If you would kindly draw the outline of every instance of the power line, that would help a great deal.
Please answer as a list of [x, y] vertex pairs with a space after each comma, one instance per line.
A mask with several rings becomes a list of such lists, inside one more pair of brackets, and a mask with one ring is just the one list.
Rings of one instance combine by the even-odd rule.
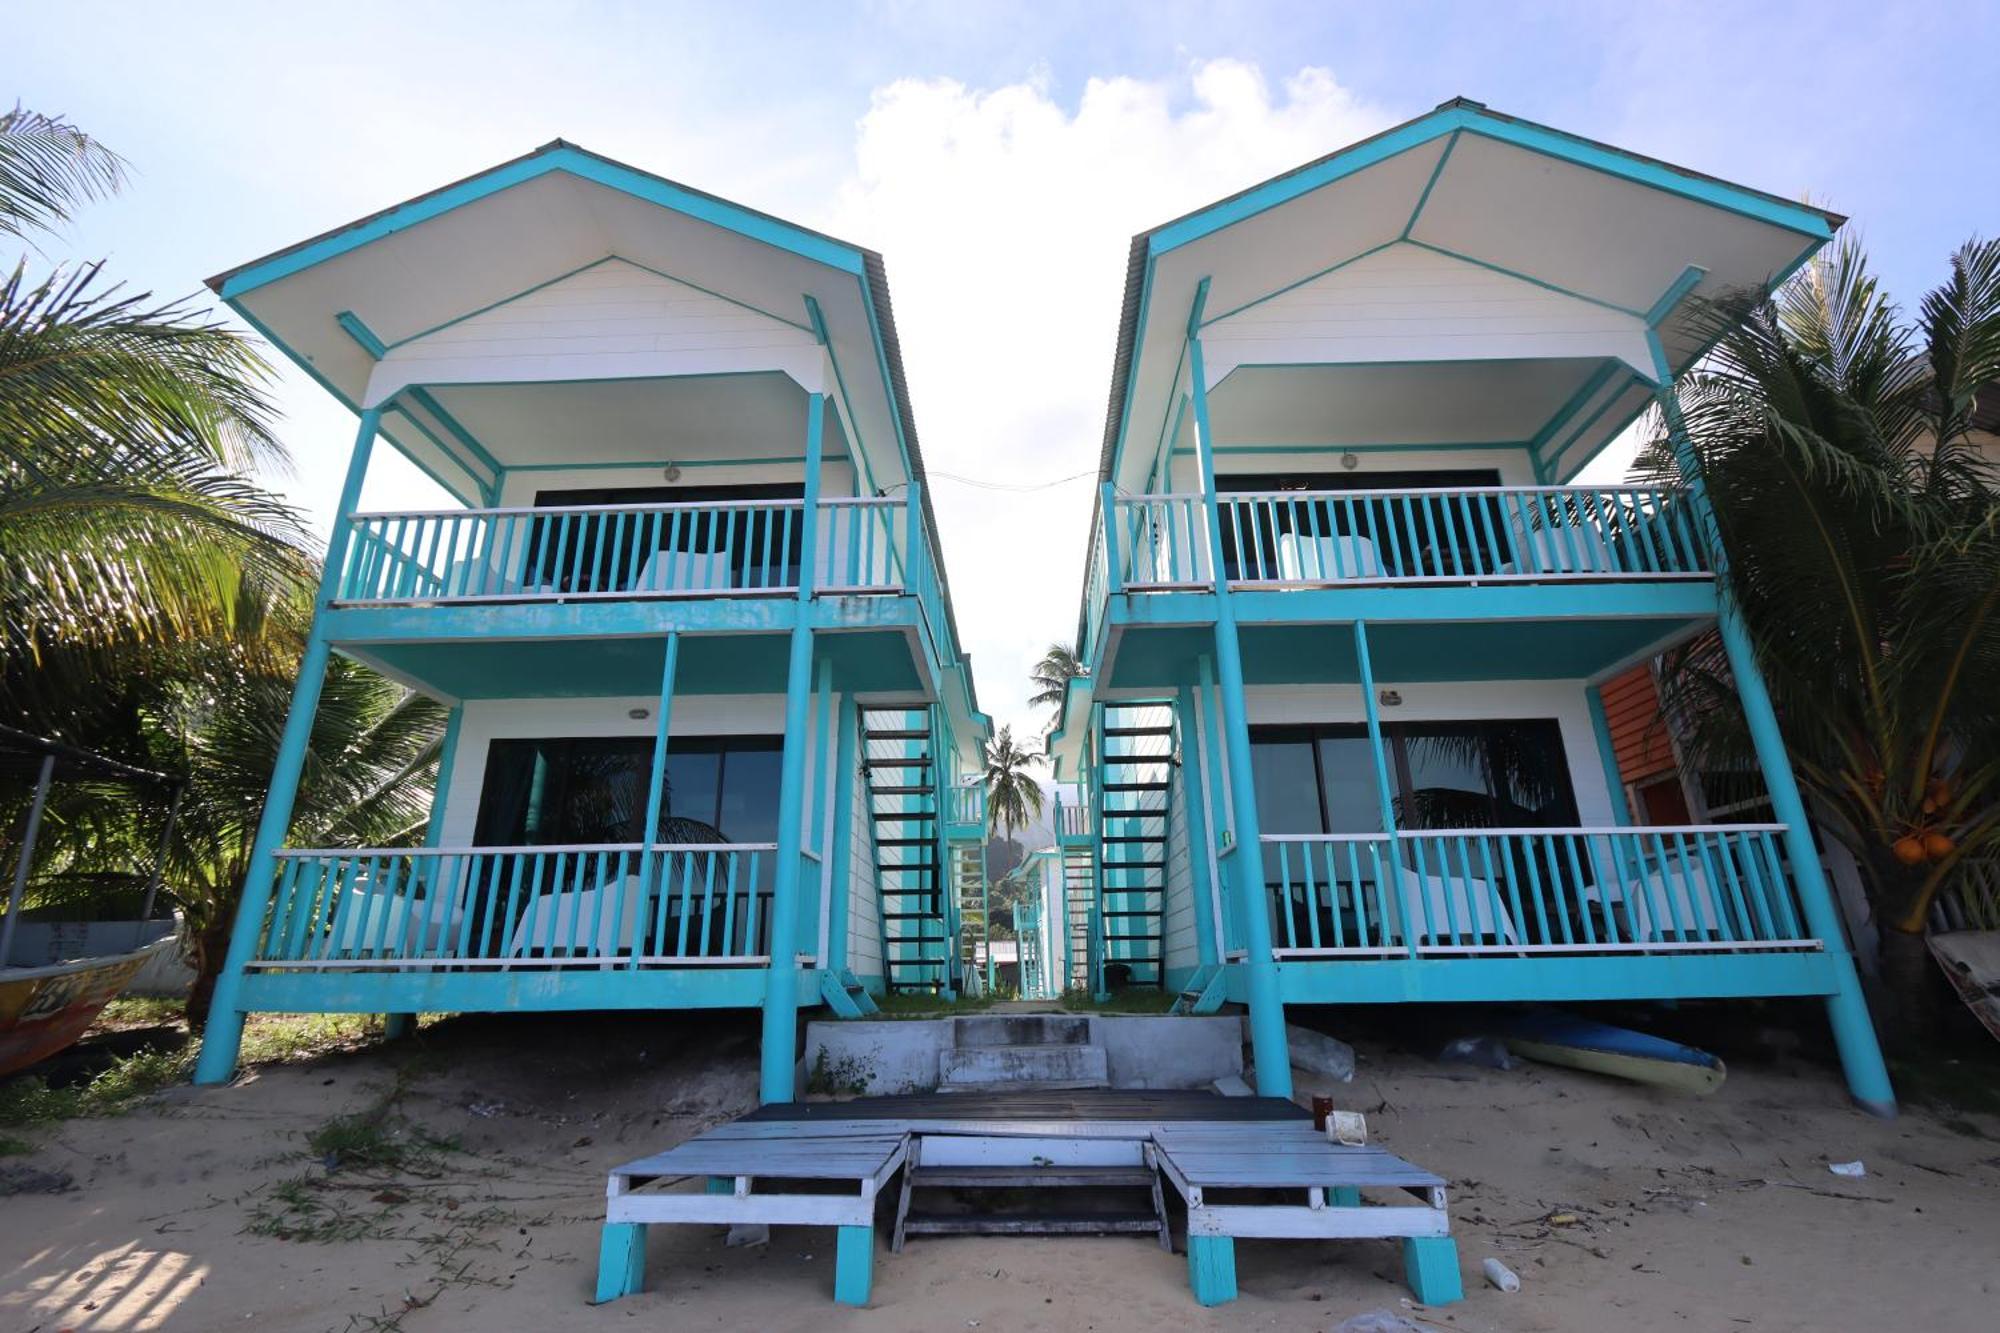
[[926, 475], [931, 478], [948, 480], [991, 491], [1028, 492], [1044, 490], [1097, 475], [1095, 468], [1048, 481], [1028, 483], [1011, 483], [978, 479], [932, 469], [927, 469]]

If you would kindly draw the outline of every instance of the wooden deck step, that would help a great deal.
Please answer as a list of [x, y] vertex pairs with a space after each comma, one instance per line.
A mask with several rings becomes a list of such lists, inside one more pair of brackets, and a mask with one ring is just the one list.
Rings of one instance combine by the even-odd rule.
[[1134, 1211], [1117, 1213], [1031, 1214], [911, 1214], [905, 1218], [902, 1229], [907, 1234], [950, 1235], [1065, 1235], [1156, 1234], [1161, 1223], [1153, 1214]]
[[986, 1188], [1151, 1188], [1156, 1174], [1146, 1167], [1098, 1167], [941, 1166], [917, 1168], [913, 1173], [913, 1187]]

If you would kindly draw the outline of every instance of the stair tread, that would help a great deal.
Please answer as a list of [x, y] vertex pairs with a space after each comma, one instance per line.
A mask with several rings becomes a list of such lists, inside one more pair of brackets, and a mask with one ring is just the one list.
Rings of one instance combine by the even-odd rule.
[[1088, 1234], [1158, 1233], [1161, 1219], [1151, 1212], [979, 1215], [911, 1214], [904, 1220], [903, 1229], [908, 1234]]
[[1155, 1172], [1146, 1167], [1080, 1167], [956, 1166], [920, 1167], [911, 1172], [912, 1187], [931, 1186], [969, 1188], [1018, 1186], [1067, 1188], [1096, 1186], [1113, 1187], [1127, 1186], [1149, 1188], [1156, 1180]]

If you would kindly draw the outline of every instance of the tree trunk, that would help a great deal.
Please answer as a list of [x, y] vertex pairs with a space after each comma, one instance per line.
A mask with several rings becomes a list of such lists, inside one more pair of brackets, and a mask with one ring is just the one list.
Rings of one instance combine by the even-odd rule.
[[1881, 984], [1890, 1011], [1877, 1017], [1889, 1045], [1899, 1056], [1913, 1054], [1935, 1039], [1939, 1017], [1939, 988], [1944, 982], [1931, 956], [1924, 934], [1897, 930], [1883, 921], [1880, 936]]
[[185, 1013], [191, 1029], [198, 1033], [205, 1027], [219, 975], [226, 958], [230, 932], [226, 917], [222, 925], [196, 933], [193, 938], [192, 959], [195, 975], [185, 1007]]

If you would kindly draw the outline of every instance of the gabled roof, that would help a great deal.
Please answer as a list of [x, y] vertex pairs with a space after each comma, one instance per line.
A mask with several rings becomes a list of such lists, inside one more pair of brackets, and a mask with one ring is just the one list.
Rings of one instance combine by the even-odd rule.
[[[1162, 264], [1209, 263], [1232, 244], [1245, 265], [1267, 276], [1209, 309], [1227, 313], [1399, 240], [1426, 245], [1411, 229], [1439, 225], [1427, 207], [1442, 202], [1458, 231], [1522, 242], [1537, 182], [1521, 182], [1522, 152], [1600, 180], [1599, 190], [1650, 192], [1662, 221], [1657, 235], [1628, 237], [1628, 254], [1647, 253], [1670, 272], [1704, 264], [1705, 254], [1668, 255], [1668, 237], [1680, 237], [1689, 219], [1707, 218], [1707, 236], [1690, 241], [1697, 249], [1726, 235], [1735, 271], [1700, 275], [1710, 288], [1757, 281], [1774, 286], [1846, 221], [1842, 216], [1497, 112], [1466, 98], [1454, 98], [1421, 116], [1138, 234], [1131, 243], [1101, 454], [1100, 476], [1111, 479], [1130, 420], [1147, 328], [1187, 319], [1184, 305], [1167, 314], [1151, 309]], [[1287, 245], [1271, 243], [1275, 215], [1307, 207], [1307, 234], [1326, 241], [1327, 253], [1298, 255], [1300, 271], [1270, 278], [1290, 258]], [[1628, 293], [1582, 293], [1585, 298], [1663, 323], [1700, 283], [1671, 286], [1657, 279], [1651, 292], [1673, 293], [1667, 309], [1657, 310]], [[1360, 195], [1391, 224], [1369, 224], [1354, 207], [1334, 207], [1329, 190], [1373, 170], [1381, 185]], [[1496, 179], [1516, 187], [1517, 195], [1502, 201], [1512, 214], [1495, 218], [1463, 206], [1490, 196]], [[1702, 349], [1668, 338], [1670, 361], [1678, 374]], [[1461, 143], [1477, 143], [1483, 159], [1468, 170]], [[1759, 269], [1763, 257], [1783, 252], [1783, 262]], [[1439, 252], [1486, 263], [1482, 257], [1440, 247]], [[1567, 290], [1528, 272], [1524, 280]], [[1209, 252], [1200, 260], [1186, 260], [1192, 247]], [[1232, 229], [1246, 229], [1242, 240], [1224, 239]], [[1382, 236], [1368, 234], [1368, 225], [1387, 226]], [[1617, 257], [1596, 256], [1606, 266]]]

